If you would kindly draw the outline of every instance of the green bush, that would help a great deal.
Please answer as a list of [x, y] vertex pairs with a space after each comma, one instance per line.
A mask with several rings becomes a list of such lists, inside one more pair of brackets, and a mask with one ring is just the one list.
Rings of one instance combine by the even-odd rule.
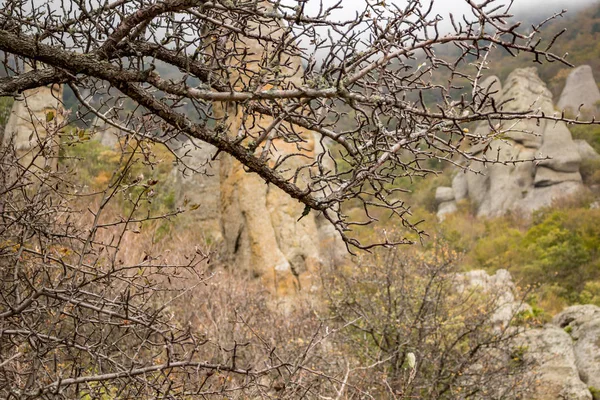
[[570, 130], [574, 139], [579, 139], [586, 140], [596, 151], [596, 152], [600, 153], [600, 125], [573, 125], [569, 127], [569, 131]]
[[355, 362], [374, 366], [359, 385], [375, 388], [381, 386], [378, 398], [388, 398], [384, 395], [388, 389], [401, 398], [454, 399], [457, 393], [477, 393], [483, 398], [493, 398], [496, 393], [508, 390], [510, 398], [520, 398], [521, 392], [527, 389], [527, 378], [523, 379], [524, 371], [529, 367], [524, 359], [525, 348], [515, 348], [511, 338], [522, 329], [496, 329], [491, 317], [497, 309], [497, 297], [488, 294], [477, 287], [466, 287], [458, 275], [457, 254], [438, 240], [428, 249], [378, 251], [372, 256], [364, 256], [357, 265], [346, 271], [334, 269], [325, 274], [323, 287], [328, 288], [330, 317], [347, 327], [338, 334], [345, 346], [344, 353], [349, 363]]
[[510, 216], [481, 222], [486, 228], [479, 236], [472, 239], [472, 246], [466, 250], [466, 262], [469, 269], [484, 269], [491, 271], [501, 268], [507, 268], [511, 273], [515, 280], [525, 285], [539, 284], [538, 293], [541, 304], [547, 305], [550, 298], [556, 304], [597, 303], [600, 298], [600, 262], [600, 210], [580, 207], [576, 204], [561, 208], [548, 209], [535, 213], [530, 224], [526, 226], [516, 226]]

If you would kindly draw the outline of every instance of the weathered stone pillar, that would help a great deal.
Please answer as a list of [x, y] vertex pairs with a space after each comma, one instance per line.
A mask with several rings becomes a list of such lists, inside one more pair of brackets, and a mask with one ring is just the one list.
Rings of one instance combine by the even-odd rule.
[[33, 162], [37, 167], [47, 170], [55, 170], [57, 165], [59, 138], [57, 133], [61, 128], [64, 121], [62, 102], [63, 89], [61, 85], [54, 85], [50, 87], [42, 87], [25, 91], [15, 100], [4, 132], [3, 146], [13, 145], [16, 151], [21, 165], [28, 165]]
[[[227, 155], [220, 155], [221, 186], [221, 211], [224, 242], [231, 268], [244, 268], [263, 280], [266, 286], [284, 295], [300, 290], [310, 290], [314, 283], [312, 276], [321, 261], [319, 250], [319, 234], [313, 212], [300, 219], [305, 206], [272, 185], [268, 185], [257, 175], [247, 173], [239, 162]], [[246, 37], [242, 40], [225, 40], [217, 33], [213, 36], [216, 57], [222, 53], [231, 68], [220, 76], [237, 88], [247, 91], [249, 87], [267, 89], [274, 87], [270, 82], [277, 82], [278, 88], [301, 84], [302, 68], [299, 57], [282, 54], [277, 57], [277, 64], [273, 66], [271, 44]], [[213, 103], [213, 114], [231, 138], [245, 133], [249, 141], [256, 137], [273, 123], [273, 118], [256, 114], [244, 114], [242, 108], [232, 103]], [[289, 125], [283, 129], [292, 130], [303, 139], [300, 151], [297, 143], [290, 143], [280, 136], [273, 137], [269, 162], [274, 163], [278, 156], [301, 152], [305, 157], [292, 157], [285, 162], [285, 169], [291, 174], [303, 164], [310, 163], [315, 157], [314, 133], [302, 128]], [[270, 25], [247, 26], [246, 31], [276, 38], [282, 36], [283, 27], [274, 22]], [[238, 72], [243, 63], [244, 74]], [[256, 151], [260, 155], [261, 146]]]

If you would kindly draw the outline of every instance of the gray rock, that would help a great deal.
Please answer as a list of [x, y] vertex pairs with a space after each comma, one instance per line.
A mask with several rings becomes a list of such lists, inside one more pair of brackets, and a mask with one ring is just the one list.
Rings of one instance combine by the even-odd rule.
[[574, 347], [575, 361], [578, 368], [581, 379], [589, 386], [600, 388], [600, 307], [592, 305], [580, 305], [567, 308], [553, 318], [552, 323], [557, 326], [568, 332], [574, 341]]
[[571, 72], [567, 78], [566, 83], [557, 105], [559, 109], [569, 109], [575, 113], [583, 103], [583, 108], [595, 109], [600, 99], [600, 93], [592, 72], [592, 68], [588, 65], [582, 65]]
[[536, 187], [542, 187], [549, 186], [564, 182], [570, 181], [577, 182], [581, 182], [582, 180], [581, 174], [578, 171], [574, 172], [560, 172], [544, 167], [537, 167], [536, 172], [534, 183]]
[[577, 139], [579, 140], [573, 140], [576, 146], [582, 161], [600, 160], [600, 156], [590, 144], [585, 140]]
[[457, 211], [457, 205], [456, 203], [453, 199], [452, 201], [448, 201], [440, 203], [439, 208], [438, 206], [437, 216], [440, 221], [444, 220], [446, 215], [454, 213]]
[[97, 117], [92, 124], [93, 139], [100, 142], [104, 146], [112, 148], [115, 147], [120, 137], [123, 136], [123, 132], [119, 129], [109, 124]]
[[600, 388], [600, 317], [592, 320], [581, 325], [579, 329], [578, 338], [574, 345], [574, 351], [577, 365], [581, 379], [590, 387]]
[[493, 109], [492, 102], [497, 105], [502, 93], [502, 85], [500, 79], [496, 76], [489, 76], [480, 83], [478, 91], [476, 95], [483, 106], [484, 111]]
[[452, 179], [452, 187], [454, 195], [456, 201], [460, 201], [468, 197], [468, 183], [467, 176], [462, 170]]
[[[500, 102], [506, 102], [503, 106], [503, 111], [513, 111], [538, 110], [550, 116], [554, 111], [552, 100], [552, 94], [544, 83], [538, 76], [536, 68], [524, 68], [515, 70], [508, 76]], [[516, 121], [508, 121], [503, 124], [503, 129], [509, 130], [506, 135], [515, 142], [520, 143], [527, 147], [539, 148], [542, 141], [542, 137], [545, 127], [545, 121], [525, 120]]]
[[600, 319], [600, 308], [594, 305], [588, 305], [579, 305], [568, 307], [553, 318], [552, 323], [553, 324], [563, 329], [569, 327], [570, 335], [575, 339], [579, 339], [579, 330], [582, 325], [595, 319]]
[[[574, 142], [566, 124], [532, 119], [525, 119], [520, 121], [482, 122], [475, 130], [475, 134], [482, 138], [481, 143], [474, 139], [474, 143], [468, 152], [482, 160], [491, 161], [484, 164], [473, 161], [467, 167], [471, 170], [463, 176], [457, 175], [453, 184], [454, 199], [460, 200], [467, 196], [476, 210], [477, 217], [496, 217], [512, 210], [519, 210], [527, 215], [539, 208], [551, 205], [553, 201], [561, 197], [571, 195], [584, 188], [579, 170], [582, 158], [595, 159], [596, 154], [587, 143]], [[514, 70], [505, 82], [503, 91], [497, 95], [504, 111], [521, 111], [534, 110], [550, 116], [554, 113], [551, 93], [540, 79], [535, 68], [527, 68]], [[502, 139], [495, 139], [489, 143], [484, 141], [494, 129], [504, 133]], [[544, 157], [550, 157], [546, 160], [539, 160]]]
[[179, 160], [172, 173], [177, 199], [186, 199], [188, 204], [199, 207], [190, 212], [192, 217], [199, 221], [205, 236], [218, 241], [222, 237], [220, 205], [221, 201], [220, 186], [219, 160], [210, 160], [216, 150], [213, 146], [195, 139], [180, 140], [172, 139], [167, 143]]
[[577, 145], [573, 142], [571, 134], [564, 122], [547, 123], [543, 135], [543, 141], [539, 151], [541, 157], [549, 156], [552, 159], [540, 161], [539, 165], [544, 166], [556, 171], [565, 172], [575, 172], [579, 171], [579, 166], [581, 162], [581, 158]]
[[564, 197], [574, 195], [586, 188], [581, 182], [568, 181], [566, 182], [561, 182], [554, 185], [542, 187], [532, 187], [526, 194], [524, 198], [515, 204], [515, 208], [528, 215], [530, 215], [532, 212], [541, 208], [551, 206], [554, 201]]
[[504, 162], [507, 164], [490, 164], [488, 168], [490, 177], [489, 185], [489, 189], [486, 194], [487, 200], [484, 207], [478, 208], [478, 216], [491, 217], [501, 215], [514, 208], [514, 204], [523, 197], [523, 195], [531, 181], [532, 169], [533, 167], [531, 163], [511, 163], [521, 159], [522, 146], [516, 145], [512, 145], [505, 141], [496, 140], [491, 144], [492, 154], [496, 155], [498, 161]]
[[571, 337], [562, 329], [552, 325], [548, 325], [541, 329], [530, 330], [523, 333], [517, 340], [525, 350], [525, 359], [534, 363], [535, 367], [532, 371], [536, 376], [538, 384], [535, 391], [535, 399], [542, 400], [568, 399], [573, 400], [591, 400], [592, 396], [586, 384], [581, 381], [575, 361], [575, 355], [573, 350]]
[[455, 197], [452, 187], [439, 187], [436, 189], [435, 198], [436, 202], [439, 204], [446, 202], [452, 201], [456, 198]]
[[478, 289], [490, 296], [494, 306], [495, 310], [490, 320], [493, 324], [502, 329], [508, 326], [518, 312], [531, 309], [531, 307], [523, 302], [516, 299], [515, 294], [516, 289], [510, 273], [504, 269], [498, 269], [494, 275], [489, 275], [485, 270], [475, 270], [464, 273], [457, 274], [456, 286], [458, 292], [464, 292], [465, 290]]
[[486, 166], [480, 163], [472, 163], [469, 168], [475, 172], [468, 171], [466, 174], [468, 189], [468, 194], [471, 201], [479, 210], [485, 208], [485, 204], [486, 200], [489, 204], [489, 198], [487, 195], [489, 191], [490, 183], [488, 166]]
[[[11, 110], [4, 132], [3, 143], [5, 145], [10, 142], [14, 144], [17, 150], [21, 150], [26, 151], [37, 146], [40, 141], [43, 141], [47, 134], [45, 127], [47, 125], [58, 125], [63, 121], [62, 110], [62, 102], [63, 90], [62, 85], [54, 85], [51, 87], [41, 87], [25, 91], [16, 99]], [[54, 113], [54, 119], [49, 123], [46, 122], [46, 115], [50, 112]]]

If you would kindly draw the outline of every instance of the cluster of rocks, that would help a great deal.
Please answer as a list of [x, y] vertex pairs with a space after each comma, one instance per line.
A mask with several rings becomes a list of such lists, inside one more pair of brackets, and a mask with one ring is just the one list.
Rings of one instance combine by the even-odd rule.
[[[535, 382], [533, 386], [534, 398], [542, 400], [567, 399], [572, 400], [593, 400], [592, 392], [599, 396], [600, 390], [600, 307], [592, 305], [571, 306], [555, 316], [551, 322], [540, 328], [524, 330], [514, 338], [513, 346], [523, 361], [532, 366], [527, 381]], [[516, 299], [514, 293], [514, 284], [509, 272], [505, 270], [499, 270], [493, 275], [489, 275], [484, 271], [478, 270], [459, 275], [458, 291], [479, 286], [484, 292], [496, 294], [496, 311], [490, 318], [499, 329], [505, 329], [514, 319], [516, 313], [530, 309], [528, 305]]]
[[[496, 130], [503, 133], [502, 137], [496, 137], [489, 143], [474, 144], [469, 151], [472, 156], [495, 163], [472, 162], [454, 176], [451, 187], [439, 187], [436, 192], [436, 200], [438, 204], [438, 214], [440, 218], [457, 210], [457, 202], [468, 198], [479, 217], [492, 217], [502, 215], [511, 210], [518, 210], [526, 214], [550, 204], [556, 199], [576, 193], [584, 188], [579, 170], [582, 160], [600, 157], [586, 141], [574, 141], [565, 123], [545, 120], [522, 119], [516, 121], [494, 122]], [[551, 93], [539, 77], [535, 68], [525, 68], [513, 70], [502, 87], [498, 78], [490, 77], [482, 84], [506, 112], [515, 111], [538, 110], [546, 115], [555, 114]], [[475, 132], [486, 138], [493, 129], [486, 120], [477, 127]]]

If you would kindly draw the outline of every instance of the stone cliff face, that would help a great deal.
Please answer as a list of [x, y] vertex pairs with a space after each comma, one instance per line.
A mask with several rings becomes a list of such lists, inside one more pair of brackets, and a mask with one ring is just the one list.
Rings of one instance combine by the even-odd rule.
[[[476, 172], [458, 172], [453, 180], [451, 188], [439, 188], [436, 197], [439, 204], [438, 213], [440, 217], [456, 209], [456, 202], [468, 198], [476, 209], [477, 217], [492, 217], [504, 214], [510, 210], [519, 210], [527, 214], [542, 207], [550, 205], [555, 199], [575, 193], [583, 188], [579, 167], [582, 160], [580, 152], [589, 150], [574, 141], [565, 123], [548, 121], [522, 120], [504, 122], [498, 127], [505, 132], [502, 138], [495, 139], [488, 145], [476, 145], [471, 148], [471, 154], [500, 162], [496, 164], [473, 163], [467, 167]], [[498, 102], [509, 101], [502, 107], [506, 111], [523, 111], [536, 108], [548, 116], [555, 112], [550, 91], [538, 76], [535, 68], [516, 69], [510, 74], [498, 95]], [[477, 132], [485, 137], [490, 133], [489, 123], [485, 122], [477, 127]], [[535, 158], [549, 157], [549, 159], [534, 162], [521, 162]]]
[[211, 159], [217, 150], [212, 146], [194, 139], [183, 139], [181, 140], [172, 139], [167, 144], [180, 161], [172, 172], [172, 176], [177, 198], [187, 202], [190, 206], [194, 206], [193, 215], [195, 221], [199, 222], [206, 238], [218, 242], [222, 240], [221, 223], [221, 196], [219, 162]]

